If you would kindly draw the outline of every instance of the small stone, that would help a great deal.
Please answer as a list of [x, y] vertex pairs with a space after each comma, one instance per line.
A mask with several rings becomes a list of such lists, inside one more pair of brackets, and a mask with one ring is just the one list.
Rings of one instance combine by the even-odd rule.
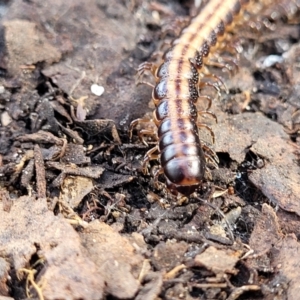
[[6, 111], [2, 113], [1, 116], [1, 123], [3, 127], [5, 127], [11, 123], [12, 121], [12, 119], [8, 113], [8, 111], [7, 113]]
[[104, 92], [104, 87], [102, 86], [97, 85], [99, 84], [92, 84], [91, 87], [91, 92], [97, 96], [101, 96]]

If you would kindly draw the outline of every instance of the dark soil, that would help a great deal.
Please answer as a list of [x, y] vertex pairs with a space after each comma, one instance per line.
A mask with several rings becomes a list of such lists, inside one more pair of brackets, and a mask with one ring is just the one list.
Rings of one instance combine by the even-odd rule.
[[[280, 20], [273, 28], [255, 32], [246, 29], [233, 33], [232, 40], [238, 40], [242, 47], [237, 70], [230, 75], [226, 70], [215, 70], [228, 87], [228, 94], [221, 87], [221, 99], [213, 101], [212, 109], [219, 121], [211, 124], [217, 142], [213, 146], [220, 160], [219, 168], [212, 170], [197, 193], [187, 199], [175, 199], [162, 186], [155, 188], [152, 175], [144, 175], [142, 171], [143, 155], [156, 141], [150, 139], [148, 147], [139, 142], [136, 129], [131, 142], [128, 133], [130, 121], [150, 116], [153, 110], [150, 86], [136, 84], [136, 70], [139, 64], [152, 58], [154, 52], [159, 52], [164, 41], [171, 41], [178, 30], [195, 10], [191, 1], [54, 0], [50, 1], [9, 0], [0, 2], [0, 197], [2, 204], [0, 211], [0, 299], [191, 299], [299, 299], [300, 265], [300, 170], [299, 166], [300, 144], [300, 71], [298, 58], [300, 52], [298, 20]], [[210, 138], [203, 132], [202, 139]], [[212, 88], [202, 92], [213, 93]], [[157, 162], [150, 163], [154, 169]]]

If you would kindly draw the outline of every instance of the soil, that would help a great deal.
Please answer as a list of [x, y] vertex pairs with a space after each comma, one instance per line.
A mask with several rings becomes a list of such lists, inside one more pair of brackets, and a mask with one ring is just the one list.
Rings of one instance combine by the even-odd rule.
[[[232, 70], [236, 57], [230, 57], [228, 66], [214, 70], [228, 88], [220, 87], [221, 100], [214, 99], [211, 110], [217, 115], [218, 123], [209, 118], [216, 140], [213, 147], [220, 161], [218, 168], [212, 168], [199, 191], [188, 199], [174, 199], [162, 185], [154, 186], [152, 173], [143, 175], [142, 164], [144, 153], [157, 142], [153, 139], [148, 139], [149, 147], [141, 143], [135, 129], [131, 141], [128, 134], [130, 121], [152, 115], [151, 86], [136, 84], [136, 69], [142, 62], [160, 57], [164, 42], [169, 42], [195, 11], [192, 1], [53, 0], [49, 1], [6, 0], [0, 2], [0, 142], [0, 299], [231, 299], [299, 299], [300, 265], [299, 261], [300, 243], [300, 159], [300, 109], [299, 20], [278, 20], [271, 29], [265, 28], [258, 32], [248, 31], [234, 33], [232, 38], [242, 46], [237, 69]], [[215, 94], [215, 90], [208, 86], [203, 92]], [[153, 78], [146, 76], [145, 81], [153, 82]], [[209, 138], [203, 129], [203, 140]], [[159, 165], [154, 161], [150, 167]]]

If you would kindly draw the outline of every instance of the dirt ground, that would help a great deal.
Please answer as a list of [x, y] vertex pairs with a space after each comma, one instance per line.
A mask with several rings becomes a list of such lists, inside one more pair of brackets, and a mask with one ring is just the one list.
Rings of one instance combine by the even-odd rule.
[[0, 142], [0, 299], [134, 299], [139, 300], [162, 299], [299, 299], [300, 283], [300, 167], [300, 108], [299, 21], [278, 21], [271, 30], [237, 32], [233, 37], [242, 47], [237, 70], [230, 75], [224, 70], [217, 70], [228, 88], [228, 94], [222, 87], [220, 100], [213, 101], [212, 111], [217, 115], [218, 123], [212, 124], [216, 142], [213, 147], [220, 160], [219, 169], [213, 169], [196, 197], [192, 197], [180, 205], [163, 188], [155, 189], [152, 176], [142, 174], [142, 159], [148, 148], [138, 140], [136, 130], [130, 142], [128, 132], [130, 122], [152, 112], [151, 87], [136, 84], [136, 70], [139, 64], [150, 59], [152, 54], [161, 49], [163, 41], [169, 41], [181, 22], [195, 11], [191, 1], [109, 0], [55, 0], [49, 1], [2, 0], [0, 4]]

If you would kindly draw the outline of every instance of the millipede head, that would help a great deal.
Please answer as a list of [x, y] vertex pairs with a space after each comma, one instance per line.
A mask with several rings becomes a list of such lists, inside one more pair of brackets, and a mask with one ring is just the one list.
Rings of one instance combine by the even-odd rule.
[[185, 186], [176, 185], [171, 182], [167, 179], [166, 181], [166, 185], [168, 190], [172, 195], [176, 196], [180, 195], [180, 194], [185, 196], [189, 196], [196, 191], [199, 187], [199, 185], [195, 185]]

